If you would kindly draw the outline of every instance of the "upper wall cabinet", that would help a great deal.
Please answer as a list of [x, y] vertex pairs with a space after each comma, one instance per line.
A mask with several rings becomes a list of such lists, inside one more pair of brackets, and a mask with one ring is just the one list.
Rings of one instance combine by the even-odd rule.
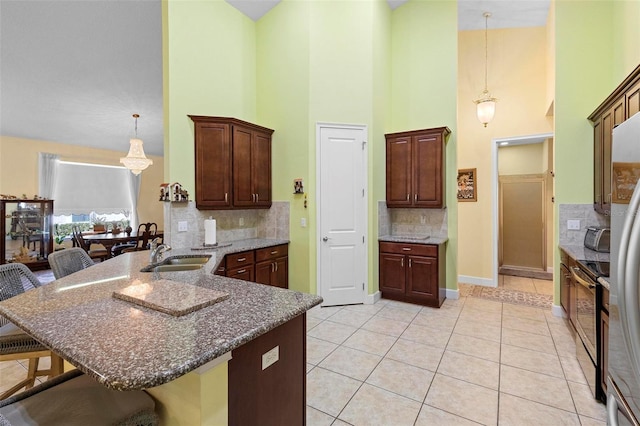
[[394, 133], [385, 135], [386, 141], [386, 199], [388, 207], [423, 208], [443, 208], [445, 204], [445, 143], [450, 131], [447, 127], [434, 128]]
[[593, 123], [594, 134], [594, 208], [597, 212], [609, 215], [612, 189], [611, 174], [611, 153], [613, 128], [640, 111], [640, 66], [638, 66], [588, 118]]
[[201, 209], [232, 209], [269, 208], [271, 204], [271, 137], [273, 130], [233, 118], [198, 116], [190, 116], [195, 126], [195, 156], [196, 208]]

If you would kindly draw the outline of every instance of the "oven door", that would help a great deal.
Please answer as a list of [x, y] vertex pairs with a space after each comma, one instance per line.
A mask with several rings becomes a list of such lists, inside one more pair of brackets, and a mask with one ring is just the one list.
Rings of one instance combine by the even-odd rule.
[[596, 360], [597, 353], [596, 349], [597, 345], [596, 306], [596, 283], [579, 268], [575, 267], [570, 270], [576, 283], [575, 290], [576, 316], [576, 328], [578, 333], [592, 360]]

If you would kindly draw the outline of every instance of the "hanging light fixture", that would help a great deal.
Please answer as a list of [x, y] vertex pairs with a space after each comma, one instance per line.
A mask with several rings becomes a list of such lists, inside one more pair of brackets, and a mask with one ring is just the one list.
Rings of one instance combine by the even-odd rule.
[[489, 12], [484, 12], [483, 15], [485, 18], [485, 85], [483, 91], [478, 99], [474, 101], [477, 106], [477, 116], [480, 122], [486, 127], [489, 122], [493, 119], [495, 112], [495, 108], [497, 99], [492, 97], [489, 92], [487, 87], [488, 61], [488, 19], [492, 14]]
[[136, 114], [132, 114], [135, 120], [135, 138], [130, 139], [130, 149], [126, 157], [120, 158], [120, 162], [135, 175], [138, 175], [150, 165], [154, 162], [145, 156], [142, 140], [137, 138], [137, 121], [140, 115]]

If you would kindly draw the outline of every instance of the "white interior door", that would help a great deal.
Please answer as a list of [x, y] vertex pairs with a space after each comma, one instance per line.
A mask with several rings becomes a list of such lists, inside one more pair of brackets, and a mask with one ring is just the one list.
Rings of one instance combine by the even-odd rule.
[[341, 305], [363, 303], [366, 292], [367, 261], [366, 250], [366, 201], [367, 197], [366, 178], [366, 126], [357, 126], [317, 124], [319, 201], [318, 206], [318, 290], [324, 301], [323, 306]]

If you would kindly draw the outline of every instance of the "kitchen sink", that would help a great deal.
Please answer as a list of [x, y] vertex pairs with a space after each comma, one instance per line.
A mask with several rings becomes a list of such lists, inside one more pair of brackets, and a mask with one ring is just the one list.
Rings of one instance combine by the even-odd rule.
[[192, 255], [185, 255], [181, 256], [179, 255], [170, 257], [158, 264], [150, 264], [141, 269], [141, 272], [167, 272], [190, 271], [200, 269], [208, 262], [211, 256], [207, 255], [194, 256]]

